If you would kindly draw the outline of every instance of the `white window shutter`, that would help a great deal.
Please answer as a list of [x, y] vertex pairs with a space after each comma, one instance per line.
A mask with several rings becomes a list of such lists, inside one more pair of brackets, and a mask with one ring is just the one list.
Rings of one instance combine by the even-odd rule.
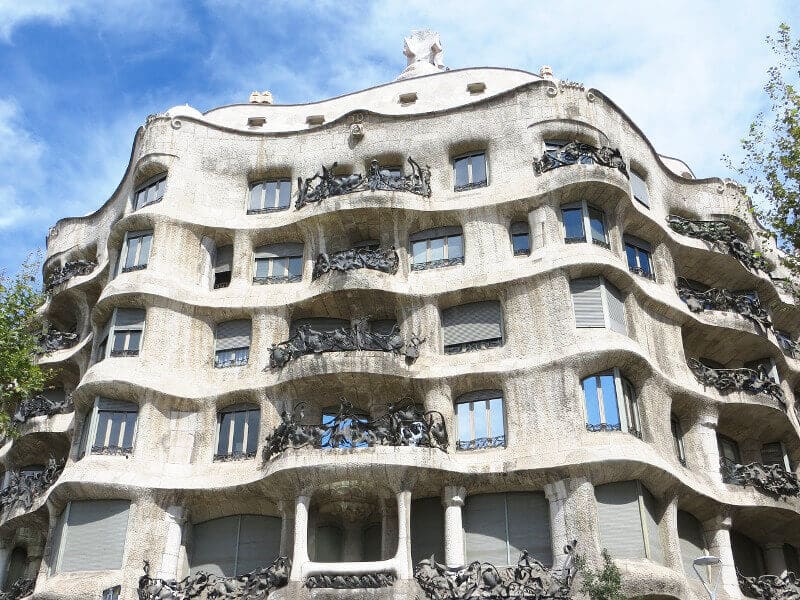
[[506, 493], [506, 504], [508, 520], [509, 551], [511, 564], [515, 564], [523, 550], [527, 550], [533, 557], [546, 565], [552, 565], [553, 561], [551, 541], [549, 503], [543, 492], [522, 493]]
[[103, 500], [101, 501], [71, 501], [62, 543], [63, 549], [58, 572], [80, 571], [99, 571], [121, 569], [127, 529], [130, 500]]
[[607, 548], [613, 557], [622, 559], [629, 558], [642, 558], [646, 557], [637, 486], [637, 481], [625, 481], [600, 485], [595, 487], [595, 496], [597, 501], [598, 523], [601, 546]]
[[205, 571], [215, 575], [228, 577], [235, 575], [235, 568], [240, 521], [238, 515], [234, 515], [194, 524], [191, 549], [189, 553], [190, 559], [190, 573], [193, 574], [199, 571]]
[[216, 330], [216, 340], [215, 347], [217, 351], [241, 348], [250, 347], [250, 342], [252, 325], [250, 319], [241, 319], [239, 320], [229, 321], [218, 324]]
[[570, 291], [572, 296], [573, 306], [577, 328], [601, 328], [606, 326], [603, 306], [601, 281], [599, 277], [585, 278], [570, 280]]
[[413, 500], [411, 506], [411, 543], [412, 559], [414, 564], [433, 555], [438, 562], [444, 562], [443, 542], [444, 538], [444, 509], [440, 497], [432, 497]]
[[631, 186], [634, 198], [647, 207], [649, 207], [649, 196], [647, 186], [645, 180], [641, 177], [632, 169], [629, 172]]
[[483, 494], [468, 497], [465, 504], [463, 518], [465, 535], [466, 555], [466, 560], [469, 564], [474, 561], [489, 562], [497, 566], [510, 564], [508, 553], [507, 540], [505, 494]]
[[442, 310], [442, 322], [444, 346], [501, 338], [503, 337], [502, 310], [499, 301], [486, 301], [461, 305]]
[[609, 329], [622, 334], [627, 335], [627, 327], [624, 308], [624, 302], [621, 293], [611, 284], [607, 281], [604, 281], [605, 304], [607, 308]]

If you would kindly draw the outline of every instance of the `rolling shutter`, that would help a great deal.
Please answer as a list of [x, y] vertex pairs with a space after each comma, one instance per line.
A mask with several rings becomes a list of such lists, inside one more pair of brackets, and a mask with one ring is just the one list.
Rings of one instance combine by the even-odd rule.
[[114, 325], [115, 328], [127, 328], [139, 329], [144, 327], [145, 315], [145, 310], [137, 308], [117, 308]]
[[296, 333], [299, 327], [306, 324], [316, 331], [329, 333], [341, 328], [343, 328], [349, 331], [351, 327], [350, 321], [343, 319], [320, 317], [297, 319], [293, 321], [290, 326], [290, 337]]
[[527, 550], [533, 557], [546, 565], [552, 565], [552, 549], [551, 544], [549, 502], [542, 491], [532, 493], [506, 493], [506, 498], [509, 544], [510, 563], [515, 564], [523, 550]]
[[470, 563], [474, 561], [489, 562], [496, 566], [507, 565], [516, 558], [510, 559], [508, 550], [505, 494], [481, 494], [467, 498], [464, 509], [464, 523], [466, 554], [466, 562]]
[[485, 301], [466, 304], [449, 308], [442, 311], [442, 322], [444, 341], [444, 346], [501, 338], [503, 337], [502, 316], [502, 311], [499, 301]]
[[637, 481], [625, 481], [606, 484], [595, 487], [595, 496], [597, 501], [598, 523], [601, 545], [607, 549], [616, 558], [646, 558], [639, 504], [637, 485]]
[[268, 565], [279, 555], [281, 534], [281, 519], [277, 517], [254, 515], [242, 515], [239, 531], [238, 552], [236, 564], [236, 575], [240, 575]]
[[432, 497], [413, 500], [411, 506], [411, 542], [412, 560], [415, 565], [421, 560], [429, 558], [433, 555], [437, 561], [444, 562], [444, 508], [439, 497]]
[[510, 227], [510, 232], [512, 235], [519, 234], [529, 234], [529, 226], [527, 222], [518, 221], [512, 223]]
[[659, 527], [657, 519], [657, 509], [656, 502], [651, 493], [644, 486], [640, 486], [641, 490], [644, 507], [644, 514], [646, 522], [648, 543], [650, 553], [649, 558], [654, 561], [663, 564], [663, 554]]
[[736, 531], [731, 531], [731, 543], [733, 556], [736, 569], [743, 575], [747, 577], [757, 577], [764, 574], [764, 563], [761, 548], [752, 540], [746, 536]]
[[193, 528], [193, 533], [190, 566], [190, 573], [193, 574], [199, 571], [205, 571], [220, 576], [235, 576], [236, 549], [240, 523], [238, 515], [211, 520], [196, 524]]
[[631, 186], [634, 198], [647, 207], [649, 207], [649, 197], [646, 183], [643, 178], [634, 171], [629, 170]]
[[248, 318], [239, 320], [229, 321], [218, 324], [216, 330], [216, 347], [216, 351], [250, 347], [251, 326], [251, 322]]
[[450, 236], [457, 235], [461, 235], [463, 229], [459, 226], [449, 226], [447, 227], [441, 227], [423, 230], [415, 233], [409, 237], [409, 241], [413, 243], [413, 242]]
[[363, 529], [362, 536], [362, 547], [363, 551], [362, 558], [363, 561], [377, 561], [382, 559], [382, 528], [380, 523], [374, 523]]
[[[677, 527], [679, 539], [682, 562], [684, 571], [687, 576], [692, 577], [696, 576], [693, 567], [693, 560], [698, 557], [705, 555], [705, 545], [701, 523], [692, 514], [678, 509], [677, 514]], [[698, 569], [702, 572], [702, 568]]]
[[624, 244], [629, 244], [644, 250], [649, 253], [652, 253], [652, 245], [648, 242], [640, 238], [627, 234], [626, 233], [623, 237]]
[[340, 562], [342, 558], [342, 551], [343, 533], [338, 527], [332, 526], [320, 526], [316, 528], [315, 547], [315, 556], [314, 560], [318, 562]]
[[231, 244], [217, 248], [214, 264], [214, 273], [228, 272], [232, 270], [233, 248]]
[[605, 281], [604, 285], [606, 300], [606, 304], [608, 312], [610, 329], [619, 333], [627, 335], [627, 329], [624, 308], [624, 302], [621, 293], [611, 284]]
[[470, 402], [483, 401], [503, 398], [503, 394], [502, 390], [493, 389], [491, 390], [477, 390], [463, 394], [456, 399], [456, 404], [468, 403]]
[[134, 412], [138, 412], [138, 406], [134, 403], [126, 401], [99, 397], [97, 401], [98, 410], [105, 411]]
[[254, 255], [255, 259], [274, 258], [293, 256], [303, 256], [303, 249], [304, 247], [302, 243], [281, 243], [258, 247], [254, 251]]
[[601, 281], [599, 277], [570, 280], [570, 286], [576, 323], [577, 328], [588, 328], [605, 327], [605, 318], [603, 308]]
[[57, 571], [61, 572], [111, 570], [121, 568], [127, 528], [130, 500], [104, 500], [102, 501], [75, 501], [70, 503], [66, 526], [63, 533], [63, 548]]

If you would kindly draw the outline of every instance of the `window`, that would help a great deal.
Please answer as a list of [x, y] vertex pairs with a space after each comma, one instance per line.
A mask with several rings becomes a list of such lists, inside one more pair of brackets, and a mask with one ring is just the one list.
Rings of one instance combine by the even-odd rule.
[[634, 273], [648, 278], [653, 279], [652, 263], [651, 259], [652, 251], [652, 246], [647, 242], [633, 236], [625, 235], [624, 240], [625, 249], [629, 270]]
[[121, 569], [127, 530], [130, 500], [86, 500], [69, 502], [62, 513], [53, 536], [51, 567], [54, 572], [101, 571]]
[[502, 312], [500, 303], [496, 301], [486, 301], [460, 305], [442, 310], [441, 319], [443, 332], [444, 350], [445, 354], [452, 354], [483, 349], [494, 348], [502, 346], [504, 342]]
[[398, 165], [380, 165], [378, 168], [378, 173], [383, 177], [390, 179], [398, 179], [402, 178], [402, 166]]
[[649, 198], [648, 191], [644, 176], [638, 174], [632, 167], [629, 172], [631, 188], [633, 198], [649, 209]]
[[626, 431], [640, 438], [642, 437], [638, 403], [634, 388], [630, 382], [620, 375], [619, 369], [615, 368], [588, 377], [582, 380], [586, 413], [586, 428], [590, 431]]
[[672, 413], [670, 416], [670, 422], [674, 448], [675, 453], [680, 463], [684, 466], [686, 466], [686, 458], [683, 437], [683, 431], [680, 422], [676, 414]]
[[138, 406], [131, 402], [98, 397], [95, 401], [94, 407], [90, 416], [84, 423], [86, 435], [82, 436], [86, 442], [91, 444], [89, 448], [82, 447], [82, 451], [94, 454], [128, 455], [132, 453], [136, 430]]
[[696, 577], [693, 567], [693, 559], [702, 556], [707, 555], [703, 531], [701, 524], [692, 514], [682, 510], [677, 510], [677, 528], [682, 562], [685, 574], [690, 577]]
[[246, 365], [248, 363], [251, 333], [251, 322], [248, 318], [221, 323], [217, 325], [215, 340], [215, 358], [214, 367], [223, 368]]
[[250, 190], [250, 197], [247, 214], [258, 214], [283, 210], [288, 209], [290, 205], [291, 193], [291, 182], [288, 178], [278, 180], [269, 180], [257, 183], [252, 186]]
[[226, 245], [217, 248], [214, 260], [214, 277], [213, 288], [218, 289], [228, 287], [231, 281], [232, 271], [233, 245]]
[[264, 284], [297, 282], [302, 279], [303, 261], [303, 243], [285, 243], [259, 247], [254, 250], [255, 267], [254, 283]]
[[766, 443], [762, 445], [761, 452], [761, 463], [765, 465], [778, 465], [790, 473], [792, 470], [789, 458], [781, 441], [775, 441], [777, 442]]
[[[96, 361], [101, 361], [109, 356], [116, 357], [125, 357], [138, 356], [142, 338], [146, 313], [144, 309], [130, 308], [116, 308], [113, 313], [111, 318], [101, 332], [99, 337], [100, 341], [97, 348]], [[109, 337], [113, 341], [109, 352], [108, 346]]]
[[484, 152], [476, 152], [470, 154], [455, 158], [453, 162], [454, 168], [454, 191], [461, 191], [487, 186], [487, 177], [486, 158]]
[[545, 155], [550, 158], [555, 165], [562, 166], [565, 164], [593, 164], [593, 157], [587, 152], [568, 152], [569, 156], [574, 159], [574, 162], [565, 162], [564, 158], [561, 154], [563, 148], [568, 145], [574, 143], [582, 143], [575, 140], [552, 139], [544, 141], [545, 151]]
[[468, 564], [474, 561], [488, 562], [496, 566], [515, 565], [522, 551], [527, 549], [532, 557], [547, 565], [552, 563], [549, 504], [543, 492], [513, 492], [511, 493], [483, 494], [467, 497], [463, 511], [466, 560]]
[[268, 565], [279, 555], [281, 532], [281, 519], [276, 517], [246, 514], [228, 516], [194, 524], [192, 532], [192, 543], [189, 553], [189, 561], [190, 575], [202, 571], [221, 577], [234, 577]]
[[110, 588], [103, 590], [101, 600], [120, 600], [121, 590], [121, 585], [117, 585]]
[[765, 563], [763, 549], [758, 544], [748, 537], [732, 529], [730, 533], [731, 539], [731, 548], [734, 561], [734, 565], [738, 573], [746, 577], [757, 577], [766, 574]]
[[369, 419], [367, 414], [362, 412], [356, 412], [355, 417], [343, 419], [334, 427], [338, 414], [338, 410], [334, 409], [324, 409], [322, 415], [322, 426], [330, 430], [320, 439], [321, 447], [326, 448], [341, 448], [364, 447], [368, 446], [367, 442], [359, 442], [354, 446], [348, 440], [343, 437], [344, 430], [357, 429], [359, 423], [367, 423]]
[[463, 236], [461, 227], [453, 226], [424, 230], [410, 236], [411, 271], [415, 271], [455, 265], [464, 264], [464, 251]]
[[441, 497], [433, 497], [412, 499], [411, 506], [411, 550], [413, 564], [417, 564], [422, 560], [433, 556], [437, 562], [444, 562], [444, 509]]
[[570, 280], [570, 287], [576, 324], [577, 328], [599, 328], [604, 327], [616, 332], [627, 335], [627, 329], [624, 306], [624, 301], [619, 290], [601, 276]]
[[566, 243], [576, 243], [591, 242], [602, 246], [606, 248], [610, 248], [606, 232], [605, 219], [603, 211], [583, 201], [565, 205], [561, 207]]
[[38, 464], [32, 464], [19, 468], [19, 476], [27, 478], [34, 478], [43, 473], [45, 469], [44, 465]]
[[214, 459], [219, 460], [255, 457], [258, 444], [260, 416], [260, 410], [258, 406], [250, 404], [237, 404], [225, 408], [218, 413], [218, 437], [217, 448]]
[[597, 501], [598, 521], [601, 546], [607, 548], [614, 558], [623, 559], [648, 558], [659, 563], [664, 563], [655, 500], [648, 490], [637, 480], [601, 484], [595, 487], [595, 496]]
[[504, 446], [506, 442], [504, 430], [503, 395], [502, 390], [480, 390], [460, 396], [456, 402], [457, 438], [457, 449], [462, 450]]
[[150, 250], [152, 243], [153, 231], [137, 231], [135, 232], [127, 232], [126, 235], [120, 262], [120, 272], [125, 273], [133, 271], [145, 269], [148, 263]]
[[722, 478], [724, 483], [738, 484], [738, 480], [734, 476], [732, 468], [741, 463], [740, 451], [737, 443], [733, 440], [721, 434], [717, 434], [718, 449], [720, 456]]
[[527, 222], [513, 222], [511, 225], [510, 230], [513, 252], [514, 256], [525, 256], [529, 255], [531, 250], [530, 245], [530, 237], [529, 226]]
[[348, 331], [351, 329], [351, 325], [350, 320], [324, 317], [311, 317], [307, 318], [302, 318], [293, 320], [290, 325], [290, 337], [294, 336], [302, 325], [309, 325], [315, 331], [328, 333], [332, 333], [338, 329], [344, 329]]
[[166, 173], [162, 173], [148, 181], [142, 186], [138, 188], [134, 196], [134, 211], [144, 207], [161, 201], [164, 195], [166, 182]]

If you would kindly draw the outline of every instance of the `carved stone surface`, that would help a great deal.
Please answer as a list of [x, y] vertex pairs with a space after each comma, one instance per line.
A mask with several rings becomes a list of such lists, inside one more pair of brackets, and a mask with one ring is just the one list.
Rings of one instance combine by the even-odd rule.
[[61, 401], [55, 402], [41, 395], [36, 396], [25, 400], [19, 404], [12, 418], [12, 423], [16, 425], [20, 425], [32, 418], [45, 415], [49, 416], [71, 412], [74, 410], [71, 396], [67, 396]]
[[291, 560], [286, 557], [278, 557], [271, 565], [253, 570], [249, 573], [234, 577], [223, 577], [201, 571], [180, 580], [166, 580], [149, 577], [150, 566], [148, 561], [144, 562], [144, 574], [138, 581], [138, 596], [140, 600], [185, 600], [189, 599], [206, 600], [265, 600], [270, 592], [287, 585], [291, 567]]
[[97, 266], [96, 262], [88, 260], [79, 259], [74, 261], [67, 262], [63, 267], [59, 267], [50, 272], [45, 283], [45, 291], [48, 292], [57, 286], [77, 276], [89, 275]]
[[404, 38], [404, 53], [407, 59], [407, 66], [395, 80], [400, 80], [436, 73], [447, 70], [443, 63], [443, 49], [438, 32], [426, 29], [421, 30], [413, 30], [410, 36]]
[[743, 594], [748, 597], [764, 600], [798, 600], [800, 597], [800, 582], [793, 572], [785, 572], [779, 576], [773, 575], [764, 575], [757, 577], [746, 577], [737, 571], [737, 575], [740, 589]]
[[391, 587], [397, 578], [390, 572], [381, 571], [376, 573], [348, 574], [323, 573], [314, 575], [307, 577], [305, 583], [306, 587], [311, 588], [356, 589], [365, 589], [372, 588]]
[[288, 449], [308, 447], [317, 448], [352, 448], [382, 445], [393, 446], [430, 447], [447, 451], [448, 438], [443, 415], [437, 411], [423, 412], [408, 399], [402, 399], [396, 404], [391, 404], [384, 415], [373, 420], [368, 420], [354, 410], [352, 404], [342, 397], [338, 413], [326, 424], [301, 424], [304, 415], [302, 403], [292, 413], [282, 412], [281, 422], [265, 440], [263, 451], [263, 460], [269, 460]]
[[20, 579], [13, 583], [6, 591], [0, 592], [0, 600], [19, 600], [33, 593], [35, 585], [35, 579]]
[[721, 456], [720, 466], [724, 482], [744, 486], [750, 485], [762, 492], [777, 498], [795, 497], [800, 495], [800, 484], [796, 475], [788, 471], [779, 464], [767, 465], [759, 463], [753, 463], [742, 465]]
[[43, 471], [32, 475], [21, 475], [15, 471], [11, 473], [8, 485], [0, 491], [0, 510], [4, 511], [17, 506], [22, 506], [27, 510], [32, 506], [34, 499], [40, 495], [55, 483], [63, 470], [65, 462], [51, 458]]
[[415, 335], [406, 342], [400, 334], [399, 327], [395, 324], [391, 332], [387, 334], [370, 331], [367, 319], [357, 319], [350, 328], [343, 327], [330, 331], [317, 331], [308, 324], [301, 325], [289, 340], [273, 345], [270, 350], [270, 368], [280, 368], [301, 355], [329, 352], [367, 350], [390, 352], [397, 354], [403, 353], [409, 359], [416, 359], [419, 355], [419, 346], [425, 340]]
[[51, 353], [55, 351], [71, 347], [77, 343], [78, 339], [77, 333], [73, 332], [62, 332], [49, 325], [46, 330], [39, 336], [38, 343], [39, 348], [38, 352], [43, 355]]
[[707, 386], [711, 386], [723, 392], [734, 391], [743, 391], [753, 394], [766, 394], [776, 399], [785, 410], [786, 407], [786, 398], [783, 389], [768, 376], [763, 367], [756, 370], [747, 368], [725, 369], [715, 369], [707, 366], [695, 359], [690, 359], [686, 362], [699, 381]]
[[678, 233], [691, 237], [703, 240], [710, 243], [716, 248], [722, 248], [749, 269], [769, 272], [771, 267], [764, 257], [753, 249], [737, 235], [731, 225], [722, 221], [711, 221], [691, 220], [675, 215], [669, 215], [667, 220], [671, 228]]
[[628, 178], [627, 168], [619, 150], [607, 146], [597, 147], [576, 140], [558, 148], [546, 150], [541, 159], [534, 160], [533, 165], [536, 175], [564, 166], [592, 163], [606, 167], [618, 169]]
[[706, 310], [731, 311], [735, 312], [767, 329], [772, 329], [772, 322], [766, 310], [760, 303], [759, 298], [744, 294], [738, 294], [724, 288], [712, 288], [701, 292], [692, 288], [685, 279], [679, 278], [676, 286], [678, 294], [692, 312], [702, 312]]
[[322, 253], [317, 256], [311, 279], [315, 280], [324, 274], [334, 270], [343, 272], [365, 268], [392, 274], [397, 272], [399, 265], [399, 258], [394, 246], [390, 248], [379, 248], [373, 249], [365, 247], [353, 248], [331, 254]]
[[298, 178], [298, 194], [295, 204], [297, 210], [309, 203], [318, 203], [328, 198], [350, 193], [369, 190], [402, 191], [409, 192], [427, 197], [431, 195], [430, 184], [431, 173], [429, 166], [423, 168], [410, 157], [407, 160], [412, 170], [410, 174], [397, 176], [386, 170], [381, 168], [376, 159], [372, 161], [367, 175], [356, 174], [346, 175], [334, 175], [333, 173], [338, 163], [333, 163], [330, 168], [322, 166], [322, 171], [307, 179]]
[[527, 600], [565, 600], [571, 596], [572, 584], [577, 568], [575, 560], [575, 547], [578, 541], [574, 541], [563, 549], [567, 557], [562, 568], [553, 569], [530, 557], [527, 551], [523, 551], [516, 565], [499, 569], [492, 564], [476, 561], [464, 567], [449, 568], [430, 559], [421, 560], [413, 574], [429, 600], [487, 599], [517, 598]]

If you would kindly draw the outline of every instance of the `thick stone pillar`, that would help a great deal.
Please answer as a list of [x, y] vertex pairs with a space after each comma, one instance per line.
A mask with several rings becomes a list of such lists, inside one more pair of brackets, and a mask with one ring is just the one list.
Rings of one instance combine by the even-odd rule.
[[174, 505], [168, 508], [164, 514], [164, 519], [166, 526], [166, 535], [164, 549], [162, 555], [161, 565], [157, 574], [157, 577], [167, 580], [177, 578], [177, 573], [182, 542], [182, 529], [184, 517], [184, 510], [182, 506]]
[[560, 568], [563, 564], [566, 557], [563, 552], [564, 547], [571, 542], [566, 527], [566, 508], [567, 492], [566, 479], [544, 485], [544, 493], [549, 502], [550, 525], [551, 537], [551, 548], [554, 568]]
[[290, 581], [302, 581], [302, 568], [309, 562], [308, 547], [308, 525], [309, 509], [311, 498], [309, 495], [299, 495], [296, 499], [295, 503], [294, 536], [294, 543]]
[[578, 541], [578, 553], [589, 558], [591, 564], [592, 559], [599, 561], [602, 546], [599, 534], [596, 500], [594, 494], [594, 485], [584, 477], [573, 477], [565, 481], [567, 489], [567, 495], [565, 503], [565, 512], [571, 516], [566, 523], [567, 539]]
[[397, 547], [396, 542], [398, 538], [398, 520], [396, 517], [396, 508], [390, 499], [381, 499], [381, 511], [382, 519], [381, 526], [382, 535], [381, 558], [388, 559], [395, 555]]
[[720, 458], [717, 439], [718, 409], [714, 406], [708, 406], [701, 409], [695, 417], [695, 421], [690, 430], [689, 445], [686, 444], [686, 437], [684, 435], [688, 464], [700, 466], [710, 481], [719, 486], [723, 485], [720, 469]]
[[709, 554], [720, 558], [721, 562], [719, 566], [710, 568], [712, 579], [718, 575], [714, 572], [715, 567], [721, 569], [719, 576], [720, 587], [724, 594], [730, 597], [741, 597], [732, 550], [730, 533], [731, 525], [730, 517], [718, 516], [702, 523]]
[[458, 567], [465, 565], [465, 544], [462, 517], [462, 508], [465, 502], [466, 492], [464, 487], [454, 486], [445, 486], [442, 501], [445, 508], [444, 523], [444, 546], [445, 562], [448, 567]]
[[[28, 546], [28, 561], [26, 566], [25, 577], [29, 579], [37, 580], [44, 551], [44, 547], [40, 545], [36, 544]], [[5, 582], [9, 584], [13, 582]]]
[[397, 572], [398, 579], [411, 579], [413, 575], [413, 569], [411, 551], [411, 534], [410, 530], [411, 516], [411, 490], [401, 490], [396, 494], [397, 508], [398, 534], [397, 538], [398, 542], [395, 557]]
[[664, 565], [673, 569], [679, 572], [683, 571], [683, 565], [681, 560], [680, 545], [677, 526], [678, 497], [674, 495], [664, 509], [663, 522], [666, 526], [661, 528]]
[[294, 502], [287, 500], [282, 500], [278, 502], [278, 508], [281, 515], [281, 536], [279, 550], [280, 556], [288, 556], [292, 553], [294, 534]]
[[787, 566], [782, 543], [770, 543], [764, 545], [764, 554], [766, 570], [770, 574], [775, 575], [779, 575], [787, 570]]

